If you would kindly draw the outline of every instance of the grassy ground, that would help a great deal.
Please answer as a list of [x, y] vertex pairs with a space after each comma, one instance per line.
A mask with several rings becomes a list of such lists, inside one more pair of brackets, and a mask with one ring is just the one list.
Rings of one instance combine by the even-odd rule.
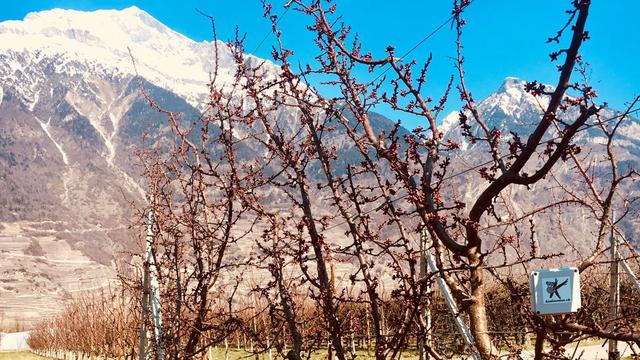
[[[0, 360], [48, 360], [49, 358], [39, 356], [29, 352], [0, 352]], [[229, 360], [254, 360], [256, 356], [245, 351], [234, 349], [229, 349]], [[212, 348], [211, 354], [213, 360], [225, 360], [225, 351], [224, 347]], [[373, 351], [368, 355], [366, 350], [357, 350], [357, 359], [373, 359]], [[326, 352], [316, 352], [311, 355], [311, 360], [322, 360], [327, 358]], [[413, 352], [407, 352], [402, 354], [402, 360], [412, 360], [418, 358], [417, 353]], [[268, 360], [268, 352], [259, 356], [260, 360]], [[277, 357], [274, 350], [273, 355], [273, 359], [277, 358], [282, 359], [281, 357]]]
[[[254, 360], [257, 358], [252, 354], [243, 350], [239, 350], [230, 348], [228, 356], [229, 360]], [[216, 347], [212, 349], [211, 355], [213, 360], [225, 360], [225, 351], [224, 347]], [[365, 350], [357, 350], [357, 359], [373, 359], [374, 355], [373, 351], [368, 352]], [[403, 360], [413, 360], [418, 359], [418, 355], [416, 351], [407, 351], [402, 353], [401, 358]], [[323, 360], [327, 359], [327, 354], [326, 350], [321, 352], [314, 352], [311, 356], [310, 360]], [[258, 355], [260, 360], [269, 360], [268, 353], [269, 352]], [[282, 357], [278, 357], [275, 350], [273, 350], [272, 357], [274, 359], [282, 359]], [[306, 358], [305, 353], [302, 358]]]
[[[29, 352], [0, 352], [0, 360], [48, 360], [49, 358], [39, 356]], [[256, 356], [245, 351], [230, 348], [228, 356], [229, 360], [254, 360]], [[213, 360], [225, 360], [225, 349], [220, 347], [212, 349], [211, 354]], [[362, 359], [373, 359], [373, 351], [368, 356], [366, 350], [357, 350], [357, 358]], [[322, 360], [327, 358], [326, 352], [314, 352], [311, 357], [311, 360]], [[413, 352], [407, 352], [402, 354], [402, 359], [410, 360], [417, 359], [417, 353]], [[268, 353], [264, 353], [259, 355], [260, 360], [268, 360]], [[272, 358], [275, 359], [277, 358], [282, 359], [281, 357], [277, 357], [274, 349]]]
[[0, 360], [46, 360], [47, 358], [39, 356], [35, 354], [28, 352], [0, 352]]

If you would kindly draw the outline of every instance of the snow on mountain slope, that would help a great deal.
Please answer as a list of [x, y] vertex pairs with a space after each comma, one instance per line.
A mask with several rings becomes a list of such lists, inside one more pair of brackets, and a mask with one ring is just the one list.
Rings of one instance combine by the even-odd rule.
[[514, 77], [506, 77], [499, 89], [481, 102], [484, 108], [495, 108], [506, 115], [511, 116], [517, 119], [521, 117], [526, 111], [541, 111], [548, 106], [548, 98], [537, 98], [530, 94], [524, 91], [525, 81]]
[[[535, 122], [535, 117], [543, 112], [548, 105], [548, 99], [543, 97], [535, 97], [524, 90], [525, 81], [514, 77], [506, 77], [503, 81], [502, 85], [494, 92], [477, 104], [478, 109], [488, 126], [500, 129], [508, 128], [511, 130], [524, 130]], [[445, 116], [442, 121], [443, 130], [445, 133], [452, 131], [458, 127], [458, 112], [452, 112]]]
[[[14, 57], [8, 64], [15, 74], [28, 66], [28, 62], [20, 61], [30, 54], [36, 58], [46, 57], [59, 59], [59, 67], [64, 68], [66, 63], [77, 61], [100, 72], [108, 72], [121, 76], [135, 74], [136, 69], [140, 75], [156, 85], [172, 91], [187, 100], [191, 104], [199, 108], [207, 91], [207, 84], [212, 67], [214, 50], [212, 42], [196, 42], [172, 30], [135, 6], [120, 10], [101, 10], [89, 12], [56, 9], [28, 14], [24, 20], [0, 22], [0, 53], [13, 53]], [[230, 84], [233, 76], [233, 59], [226, 45], [218, 42], [220, 72], [218, 76], [222, 84]], [[129, 49], [135, 60], [135, 68], [130, 54]], [[66, 71], [74, 72], [67, 67]]]
[[[508, 77], [503, 80], [502, 85], [494, 92], [477, 104], [478, 110], [483, 120], [488, 127], [503, 130], [503, 134], [508, 137], [510, 131], [526, 137], [538, 123], [549, 102], [549, 98], [545, 96], [541, 97], [536, 97], [525, 91], [526, 81], [513, 77]], [[442, 130], [447, 136], [451, 136], [463, 142], [463, 148], [467, 149], [469, 144], [461, 136], [459, 128], [459, 112], [448, 113], [441, 121]], [[637, 145], [637, 129], [640, 129], [640, 124], [637, 119], [631, 117], [631, 121], [624, 121], [617, 133], [622, 137], [631, 138], [632, 145]], [[601, 131], [597, 128], [591, 128], [576, 135], [576, 141], [584, 143], [597, 143]], [[601, 110], [600, 114], [604, 119], [613, 117], [621, 113], [613, 109], [607, 108]], [[471, 120], [471, 133], [484, 137], [475, 121]], [[573, 109], [566, 113], [560, 113], [561, 117], [571, 118], [577, 115], [576, 110]], [[553, 90], [553, 86], [545, 85], [548, 91]], [[632, 140], [635, 135], [636, 139]]]

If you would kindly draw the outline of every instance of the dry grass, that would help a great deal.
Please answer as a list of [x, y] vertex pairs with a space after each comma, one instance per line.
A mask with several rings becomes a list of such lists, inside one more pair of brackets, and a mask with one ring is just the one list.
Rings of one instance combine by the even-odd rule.
[[44, 360], [49, 359], [29, 352], [0, 352], [0, 360]]

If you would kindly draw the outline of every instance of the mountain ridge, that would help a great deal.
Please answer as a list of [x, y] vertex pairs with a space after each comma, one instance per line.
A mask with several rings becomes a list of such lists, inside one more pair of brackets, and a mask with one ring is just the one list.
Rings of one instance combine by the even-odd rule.
[[[108, 71], [114, 76], [124, 77], [138, 74], [155, 84], [166, 88], [185, 98], [194, 107], [201, 107], [206, 98], [209, 75], [213, 68], [214, 45], [212, 41], [197, 42], [169, 28], [147, 13], [136, 7], [131, 7], [121, 10], [99, 10], [91, 12], [57, 9], [31, 13], [23, 20], [12, 20], [0, 22], [0, 50], [5, 54], [13, 51], [18, 58], [26, 52], [32, 52], [36, 59], [40, 56], [58, 57], [60, 65], [79, 60], [85, 67], [96, 67], [100, 70]], [[219, 63], [219, 77], [225, 85], [233, 80], [233, 59], [226, 44], [218, 39]], [[276, 66], [266, 60], [260, 60], [268, 63], [271, 72], [277, 71]], [[21, 67], [18, 61], [11, 61], [19, 71]]]

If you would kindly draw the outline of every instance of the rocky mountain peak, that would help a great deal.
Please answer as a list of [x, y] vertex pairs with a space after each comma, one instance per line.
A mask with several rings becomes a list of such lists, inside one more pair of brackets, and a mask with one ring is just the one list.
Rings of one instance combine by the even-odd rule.
[[[477, 105], [483, 119], [489, 128], [505, 129], [510, 129], [520, 132], [526, 132], [526, 128], [528, 124], [534, 121], [536, 116], [541, 113], [548, 103], [547, 99], [543, 97], [537, 98], [525, 91], [525, 87], [526, 81], [512, 76], [505, 78], [502, 83], [496, 90], [483, 100], [478, 103]], [[457, 132], [459, 118], [457, 110], [445, 116], [442, 120], [443, 131], [454, 134]], [[480, 129], [476, 129], [476, 133]]]
[[[547, 98], [535, 97], [524, 90], [526, 81], [513, 77], [506, 77], [499, 88], [493, 93], [479, 104], [480, 111], [486, 111], [494, 108], [493, 115], [503, 115], [514, 119], [517, 121], [522, 119], [531, 113], [540, 113], [548, 104]], [[498, 125], [503, 126], [502, 121], [491, 125]]]
[[525, 81], [520, 79], [516, 77], [509, 76], [504, 79], [501, 85], [496, 92], [502, 92], [506, 93], [511, 94], [516, 97], [520, 96], [524, 90]]

